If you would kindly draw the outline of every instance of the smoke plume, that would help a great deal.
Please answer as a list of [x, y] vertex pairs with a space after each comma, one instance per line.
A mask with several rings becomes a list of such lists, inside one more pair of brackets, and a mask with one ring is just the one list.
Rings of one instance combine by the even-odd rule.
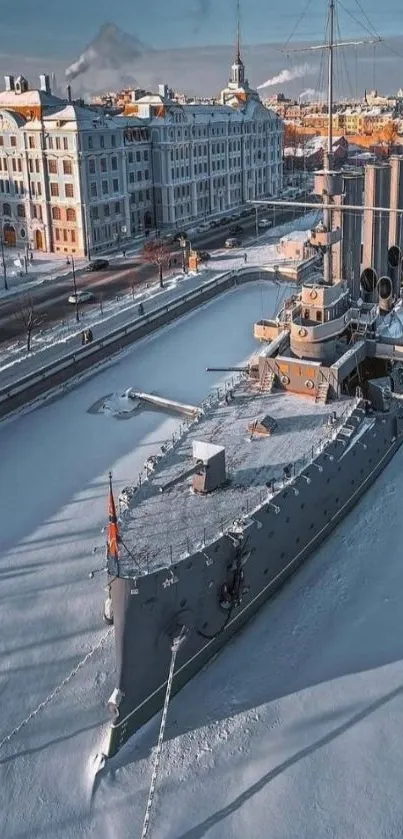
[[145, 48], [141, 41], [134, 36], [124, 32], [115, 24], [106, 22], [102, 25], [97, 35], [87, 46], [79, 57], [65, 71], [66, 79], [70, 82], [85, 74], [85, 86], [95, 91], [135, 82], [133, 74], [133, 65], [144, 52]]
[[301, 101], [304, 100], [308, 102], [316, 101], [320, 101], [324, 98], [323, 93], [312, 88], [308, 88], [298, 95], [298, 99]]
[[289, 69], [283, 69], [279, 74], [274, 76], [257, 87], [260, 89], [272, 86], [279, 85], [289, 82], [302, 77], [310, 73], [314, 72], [315, 68], [306, 63]]

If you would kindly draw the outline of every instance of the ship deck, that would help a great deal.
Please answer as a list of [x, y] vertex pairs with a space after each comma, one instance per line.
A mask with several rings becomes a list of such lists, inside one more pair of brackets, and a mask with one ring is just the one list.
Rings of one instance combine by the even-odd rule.
[[[135, 494], [130, 507], [123, 516], [122, 537], [132, 555], [131, 559], [123, 548], [120, 554], [120, 572], [124, 577], [147, 573], [176, 561], [210, 542], [236, 519], [254, 508], [268, 496], [267, 483], [275, 479], [278, 486], [284, 477], [283, 468], [292, 464], [296, 472], [311, 458], [321, 442], [335, 433], [335, 426], [329, 423], [330, 414], [335, 413], [339, 421], [353, 408], [354, 400], [347, 397], [327, 405], [315, 403], [314, 399], [283, 392], [261, 393], [256, 390], [256, 385], [244, 383], [235, 390], [233, 400], [228, 406], [225, 402], [213, 408], [185, 433], [174, 449], [160, 460], [155, 471]], [[225, 446], [227, 483], [209, 494], [201, 495], [192, 491], [192, 476], [185, 478], [168, 490], [160, 493], [160, 487], [192, 467], [192, 444], [195, 439]], [[277, 426], [271, 436], [252, 436], [248, 428], [249, 423], [268, 415], [276, 421]]]

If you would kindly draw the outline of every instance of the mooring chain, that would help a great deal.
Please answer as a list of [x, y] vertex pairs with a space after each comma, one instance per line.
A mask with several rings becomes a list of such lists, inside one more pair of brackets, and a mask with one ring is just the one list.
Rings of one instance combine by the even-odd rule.
[[166, 721], [173, 681], [174, 671], [177, 654], [182, 643], [186, 637], [187, 631], [184, 626], [179, 634], [173, 641], [171, 651], [171, 659], [164, 704], [157, 745], [155, 755], [150, 787], [143, 825], [141, 839], [146, 839], [149, 827], [151, 811], [156, 787], [156, 783], [162, 749]]
[[7, 735], [0, 740], [0, 749], [11, 740], [13, 736], [19, 733], [21, 729], [25, 726], [57, 696], [61, 691], [92, 657], [98, 650], [102, 648], [110, 635], [113, 631], [113, 627], [110, 627], [104, 634], [96, 645], [94, 645], [84, 657], [78, 663], [55, 689], [23, 720]]

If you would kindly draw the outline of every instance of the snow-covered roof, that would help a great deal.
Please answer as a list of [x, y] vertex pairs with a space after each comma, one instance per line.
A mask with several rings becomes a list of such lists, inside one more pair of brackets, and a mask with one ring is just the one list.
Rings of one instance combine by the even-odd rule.
[[52, 94], [37, 88], [36, 90], [29, 90], [25, 92], [19, 93], [13, 90], [0, 92], [0, 107], [11, 107], [9, 108], [36, 106], [49, 107], [60, 105], [64, 101]]

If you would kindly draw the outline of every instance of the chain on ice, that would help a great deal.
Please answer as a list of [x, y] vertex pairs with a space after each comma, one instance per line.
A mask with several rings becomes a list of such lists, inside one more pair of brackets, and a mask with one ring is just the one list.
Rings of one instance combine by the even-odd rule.
[[101, 638], [99, 642], [91, 648], [87, 654], [78, 663], [58, 686], [23, 720], [7, 735], [0, 741], [0, 750], [7, 743], [26, 725], [53, 700], [71, 680], [84, 666], [87, 662], [105, 643], [110, 635], [113, 631], [113, 627], [110, 627]]

